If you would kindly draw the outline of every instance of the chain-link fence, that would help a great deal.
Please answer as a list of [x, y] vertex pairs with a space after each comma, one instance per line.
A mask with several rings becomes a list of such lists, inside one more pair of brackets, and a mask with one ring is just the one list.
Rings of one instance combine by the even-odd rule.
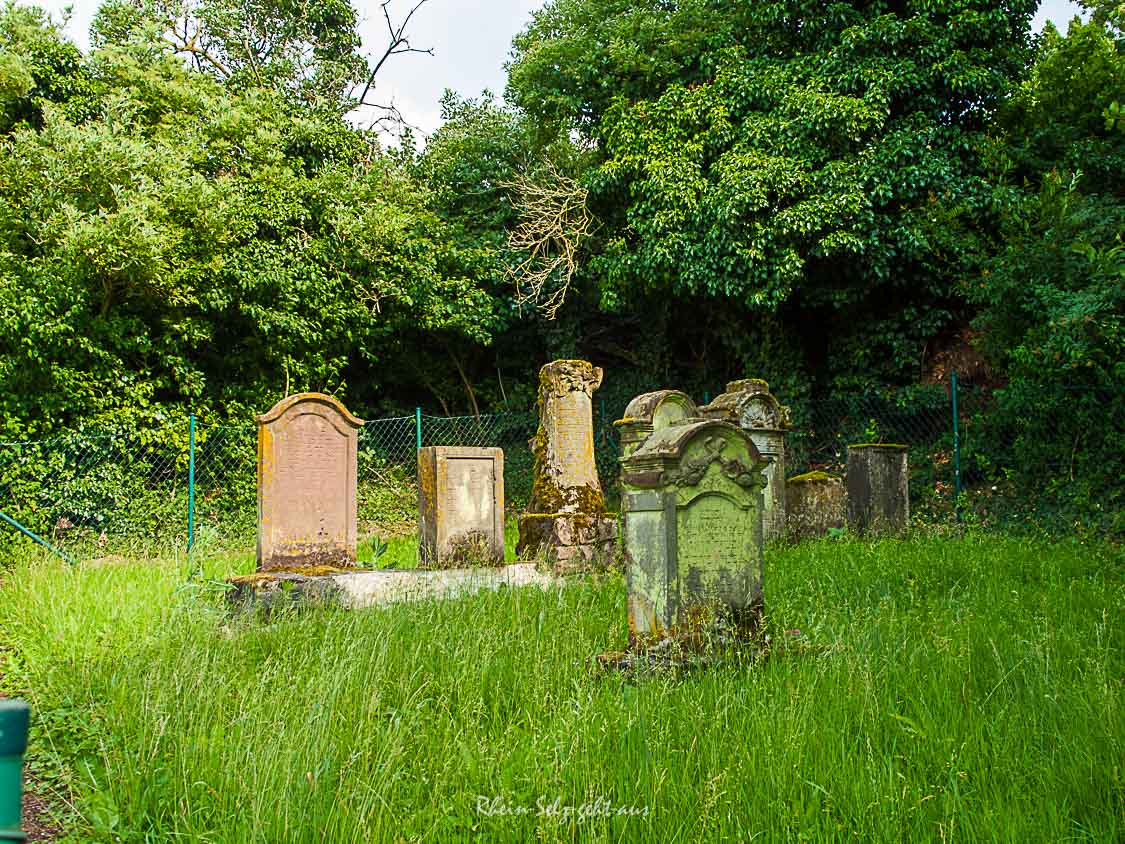
[[[187, 545], [201, 541], [247, 547], [253, 543], [256, 527], [256, 426], [216, 424], [188, 418], [165, 432], [139, 436], [134, 432], [82, 431], [40, 441], [0, 443], [0, 519], [0, 547], [11, 546], [30, 532], [58, 548], [105, 555]], [[360, 534], [386, 536], [413, 530], [417, 514], [416, 449], [420, 445], [499, 447], [504, 448], [506, 498], [513, 509], [521, 508], [530, 497], [532, 473], [531, 441], [538, 425], [535, 413], [509, 412], [476, 416], [442, 417], [419, 414], [368, 421], [359, 432], [357, 447], [357, 510]], [[616, 474], [616, 438], [609, 419], [595, 419], [596, 458], [604, 478]]]
[[920, 519], [932, 522], [959, 520], [1008, 529], [1037, 528], [1054, 533], [1089, 532], [1118, 537], [1125, 531], [1125, 485], [1121, 481], [1125, 451], [1125, 405], [1120, 394], [1089, 387], [1066, 387], [1028, 392], [1013, 388], [994, 390], [952, 385], [956, 382], [803, 402], [792, 405], [793, 429], [788, 436], [787, 475], [816, 470], [845, 475], [848, 444], [880, 442], [908, 445], [911, 509]]
[[[1125, 444], [1121, 397], [1097, 390], [1069, 388], [1030, 397], [1011, 390], [994, 392], [960, 388], [956, 417], [949, 384], [792, 403], [793, 426], [787, 438], [786, 474], [791, 476], [815, 469], [844, 474], [849, 443], [891, 442], [909, 445], [911, 506], [920, 519], [949, 523], [958, 517], [1000, 524], [1039, 523], [1056, 530], [1087, 529], [1118, 536], [1125, 531], [1121, 516]], [[162, 432], [80, 431], [41, 441], [0, 443], [0, 550], [14, 547], [28, 531], [61, 548], [102, 555], [187, 544], [190, 508], [192, 539], [250, 547], [256, 530], [256, 430], [253, 424], [233, 426], [186, 418]], [[513, 412], [454, 418], [419, 414], [368, 421], [359, 434], [357, 502], [360, 534], [385, 536], [412, 531], [417, 514], [416, 449], [420, 445], [495, 446], [505, 450], [505, 488], [510, 508], [518, 511], [529, 499], [532, 474], [530, 442], [538, 424], [534, 413]], [[605, 405], [594, 404], [595, 456], [608, 497], [615, 498], [618, 469], [618, 439]], [[958, 501], [958, 468], [963, 495]]]

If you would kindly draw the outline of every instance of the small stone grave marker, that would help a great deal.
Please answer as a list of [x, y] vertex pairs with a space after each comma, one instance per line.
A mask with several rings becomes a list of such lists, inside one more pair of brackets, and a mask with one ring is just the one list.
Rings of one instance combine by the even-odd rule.
[[356, 559], [356, 501], [358, 429], [364, 424], [333, 397], [317, 393], [302, 393], [282, 399], [269, 412], [256, 418], [258, 429], [258, 569], [263, 571], [306, 566], [354, 566]]
[[420, 529], [419, 555], [422, 566], [434, 568], [460, 563], [502, 563], [504, 556], [504, 508], [503, 453], [501, 448], [427, 447], [418, 450], [418, 470]]
[[874, 443], [850, 445], [848, 449], [846, 482], [848, 523], [850, 530], [858, 535], [871, 534], [902, 533], [906, 531], [909, 521], [908, 465], [907, 445]]
[[789, 539], [794, 542], [827, 534], [830, 528], [843, 528], [846, 523], [846, 494], [843, 482], [840, 478], [821, 471], [813, 471], [788, 479], [786, 486], [786, 509]]

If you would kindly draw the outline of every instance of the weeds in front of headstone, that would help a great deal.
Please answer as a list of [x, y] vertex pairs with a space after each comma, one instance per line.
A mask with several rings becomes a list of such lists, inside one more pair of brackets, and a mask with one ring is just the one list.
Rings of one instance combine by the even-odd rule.
[[499, 564], [493, 555], [491, 542], [488, 536], [482, 531], [468, 531], [452, 541], [449, 553], [440, 568], [471, 568], [494, 567]]
[[[1000, 835], [1007, 840], [1120, 840], [1125, 746], [1125, 640], [1121, 549], [1103, 545], [989, 537], [971, 532], [963, 537], [818, 541], [766, 550], [764, 635], [770, 639], [770, 659], [731, 656], [686, 674], [597, 672], [589, 657], [626, 646], [624, 590], [620, 575], [573, 579], [561, 590], [518, 589], [359, 611], [318, 609], [216, 621], [225, 598], [205, 585], [253, 570], [253, 558], [204, 555], [199, 587], [183, 588], [188, 568], [182, 558], [71, 568], [43, 556], [20, 560], [0, 587], [0, 657], [5, 691], [29, 698], [35, 715], [29, 766], [75, 809], [67, 824], [73, 840], [306, 841], [310, 830], [328, 841], [585, 840], [936, 840], [954, 833], [970, 841]], [[647, 808], [647, 816], [541, 812], [542, 806]], [[483, 811], [498, 805], [531, 808], [519, 813]]]

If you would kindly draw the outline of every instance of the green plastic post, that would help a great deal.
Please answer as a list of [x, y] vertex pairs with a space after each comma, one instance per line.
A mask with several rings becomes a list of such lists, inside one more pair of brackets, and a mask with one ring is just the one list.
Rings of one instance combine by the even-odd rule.
[[415, 416], [416, 449], [422, 449], [422, 413], [420, 407], [416, 407]]
[[194, 541], [194, 511], [195, 489], [195, 414], [189, 414], [189, 453], [188, 476], [188, 525], [187, 550], [190, 555]]
[[955, 506], [955, 517], [958, 524], [962, 521], [960, 509], [961, 493], [960, 447], [958, 409], [958, 384], [955, 370], [951, 375], [952, 417], [953, 431]]
[[0, 841], [23, 841], [27, 838], [21, 831], [22, 786], [23, 755], [26, 751], [30, 711], [27, 703], [19, 700], [0, 700]]

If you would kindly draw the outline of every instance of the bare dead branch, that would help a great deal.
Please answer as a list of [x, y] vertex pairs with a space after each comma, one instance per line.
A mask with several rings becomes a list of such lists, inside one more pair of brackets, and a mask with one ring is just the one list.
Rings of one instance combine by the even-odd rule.
[[563, 303], [578, 265], [578, 255], [583, 245], [597, 228], [597, 222], [587, 208], [588, 190], [575, 180], [563, 174], [549, 161], [535, 177], [524, 175], [502, 186], [512, 191], [514, 204], [519, 213], [519, 222], [509, 235], [509, 248], [526, 254], [526, 258], [509, 272], [515, 283], [517, 302], [521, 305], [533, 305], [548, 319], [554, 319]]
[[368, 78], [358, 101], [361, 105], [365, 103], [366, 98], [374, 84], [376, 76], [384, 64], [391, 56], [406, 53], [424, 53], [433, 56], [433, 48], [422, 49], [412, 47], [406, 35], [407, 26], [414, 15], [428, 0], [419, 0], [410, 10], [397, 27], [392, 22], [388, 8], [390, 0], [383, 0], [381, 7], [388, 33], [389, 41], [388, 45], [382, 56], [378, 59]]

